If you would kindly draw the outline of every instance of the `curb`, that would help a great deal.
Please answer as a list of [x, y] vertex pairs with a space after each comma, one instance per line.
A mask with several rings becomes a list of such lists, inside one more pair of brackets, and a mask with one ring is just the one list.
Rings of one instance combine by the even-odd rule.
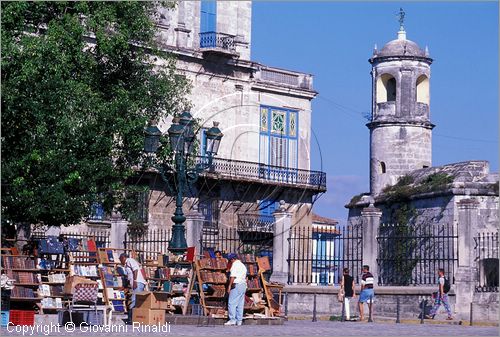
[[[455, 320], [451, 321], [445, 320], [437, 320], [425, 319], [423, 324], [440, 325], [455, 325], [470, 326], [470, 322], [463, 320]], [[491, 327], [499, 327], [499, 322], [478, 321], [474, 321], [472, 326]], [[375, 323], [392, 323], [396, 324], [396, 318], [375, 316], [373, 319]], [[421, 319], [401, 318], [399, 323], [406, 324], [421, 324]], [[312, 320], [312, 316], [308, 315], [299, 315], [295, 316], [288, 316], [286, 320]], [[318, 315], [317, 318], [318, 321], [331, 321], [340, 322], [340, 320], [332, 320], [329, 318], [334, 317], [339, 318], [338, 316], [324, 315]]]

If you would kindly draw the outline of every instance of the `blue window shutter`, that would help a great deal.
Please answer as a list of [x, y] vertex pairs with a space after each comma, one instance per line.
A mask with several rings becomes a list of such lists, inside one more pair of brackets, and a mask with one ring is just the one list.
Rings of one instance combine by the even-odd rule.
[[261, 216], [272, 216], [274, 212], [276, 209], [276, 203], [274, 200], [270, 199], [265, 199], [261, 201], [259, 208], [259, 212]]
[[200, 29], [200, 33], [209, 32], [216, 32], [216, 16], [217, 8], [216, 1], [212, 1], [203, 0], [201, 2], [201, 6]]
[[200, 156], [204, 157], [206, 156], [207, 144], [207, 138], [206, 133], [207, 129], [203, 129], [205, 128], [201, 129], [200, 142]]

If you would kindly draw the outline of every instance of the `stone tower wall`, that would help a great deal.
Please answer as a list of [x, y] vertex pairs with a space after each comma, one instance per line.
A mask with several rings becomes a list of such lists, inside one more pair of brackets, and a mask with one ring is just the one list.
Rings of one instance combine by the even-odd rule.
[[[420, 60], [412, 60], [395, 57], [373, 62], [372, 77], [372, 121], [367, 125], [370, 130], [370, 190], [372, 195], [379, 195], [385, 186], [395, 184], [400, 177], [414, 170], [432, 166], [432, 126], [430, 118], [428, 84], [426, 89], [427, 99], [425, 103], [417, 100], [417, 84], [419, 77], [423, 76], [427, 77], [427, 85], [430, 78], [430, 61]], [[378, 91], [386, 90], [380, 83], [381, 76], [391, 76], [395, 81], [395, 100], [380, 99], [386, 95]]]

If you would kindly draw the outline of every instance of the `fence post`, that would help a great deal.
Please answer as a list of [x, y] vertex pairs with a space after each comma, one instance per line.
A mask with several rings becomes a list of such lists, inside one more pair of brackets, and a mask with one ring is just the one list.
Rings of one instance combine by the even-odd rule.
[[288, 320], [288, 292], [285, 292], [285, 319]]
[[316, 318], [317, 313], [316, 308], [316, 293], [314, 293], [313, 306], [313, 315], [312, 322], [316, 322], [317, 320], [317, 316]]
[[372, 312], [373, 298], [374, 297], [370, 296], [369, 309], [369, 315], [368, 322], [373, 322], [372, 316]]
[[271, 281], [287, 284], [288, 282], [289, 273], [288, 256], [290, 240], [288, 240], [292, 221], [292, 213], [286, 211], [285, 202], [281, 199], [279, 208], [273, 213], [274, 217], [274, 226], [273, 249], [273, 263], [272, 268]]
[[379, 229], [382, 213], [379, 209], [374, 207], [372, 203], [368, 207], [364, 208], [361, 212], [363, 220], [362, 232], [363, 240], [363, 264], [370, 266], [370, 271], [374, 278], [374, 279], [378, 279], [378, 267], [377, 263], [378, 249], [377, 237]]
[[340, 303], [342, 303], [341, 319], [342, 322], [345, 322], [345, 307], [346, 301], [345, 303], [345, 298], [344, 296], [344, 301]]
[[425, 301], [423, 298], [420, 305], [421, 307], [421, 315], [420, 324], [424, 324], [425, 308]]
[[186, 242], [189, 247], [196, 247], [197, 254], [201, 254], [200, 238], [202, 234], [203, 228], [203, 224], [204, 218], [202, 214], [197, 211], [193, 210], [186, 215], [186, 222], [185, 220], [186, 228]]
[[400, 298], [401, 297], [397, 296], [397, 304], [396, 311], [397, 309], [396, 315], [397, 313], [396, 322], [396, 323], [400, 323]]
[[[458, 212], [458, 226], [457, 230], [458, 238], [458, 264], [454, 274], [455, 282], [452, 287], [456, 295], [455, 310], [460, 319], [465, 319], [469, 315], [470, 305], [473, 299], [474, 291], [477, 280], [477, 265], [473, 258], [474, 248], [474, 238], [477, 234], [477, 229], [479, 225], [479, 202], [473, 198], [459, 200], [457, 204]], [[446, 271], [448, 274], [452, 271]]]
[[473, 304], [471, 301], [470, 306], [470, 326], [473, 326]]

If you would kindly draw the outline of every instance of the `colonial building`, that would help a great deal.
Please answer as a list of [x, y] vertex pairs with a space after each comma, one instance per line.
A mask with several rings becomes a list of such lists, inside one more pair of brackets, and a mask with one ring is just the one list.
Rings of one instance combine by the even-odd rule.
[[[216, 121], [224, 135], [212, 169], [202, 175], [186, 195], [183, 208], [188, 218], [186, 222], [188, 245], [198, 245], [200, 236], [204, 234], [213, 238], [221, 229], [230, 228], [237, 230], [241, 242], [258, 241], [258, 249], [271, 251], [276, 230], [274, 213], [279, 202], [294, 226], [312, 226], [311, 206], [315, 197], [326, 191], [326, 173], [314, 171], [310, 169], [311, 101], [317, 94], [313, 87], [313, 75], [267, 66], [251, 60], [251, 1], [181, 1], [172, 9], [160, 9], [157, 18], [160, 31], [158, 38], [162, 48], [176, 56], [178, 74], [186, 77], [193, 84], [189, 98], [192, 103], [191, 113], [201, 126], [197, 133], [200, 158], [206, 154], [206, 130]], [[149, 186], [149, 192], [139, 198], [139, 210], [148, 229], [171, 228], [175, 197], [166, 191], [164, 183], [159, 174], [147, 173], [137, 183]], [[96, 217], [87, 224], [93, 227], [111, 227], [113, 244], [121, 246], [128, 223], [118, 218], [109, 218], [96, 211]], [[166, 133], [171, 121], [160, 122], [161, 131]], [[210, 244], [216, 247], [217, 243], [213, 240]]]
[[490, 173], [488, 162], [477, 160], [432, 167], [432, 128], [430, 102], [431, 57], [427, 48], [422, 49], [414, 42], [407, 39], [402, 25], [396, 39], [389, 42], [380, 50], [375, 49], [369, 61], [372, 66], [372, 117], [367, 126], [370, 132], [370, 193], [355, 196], [347, 206], [349, 210], [348, 221], [350, 225], [363, 227], [363, 262], [369, 264], [380, 285], [434, 285], [437, 268], [445, 268], [448, 276], [454, 283], [454, 310], [459, 316], [468, 317], [471, 302], [478, 306], [477, 310], [486, 315], [479, 319], [498, 316], [498, 174]]

